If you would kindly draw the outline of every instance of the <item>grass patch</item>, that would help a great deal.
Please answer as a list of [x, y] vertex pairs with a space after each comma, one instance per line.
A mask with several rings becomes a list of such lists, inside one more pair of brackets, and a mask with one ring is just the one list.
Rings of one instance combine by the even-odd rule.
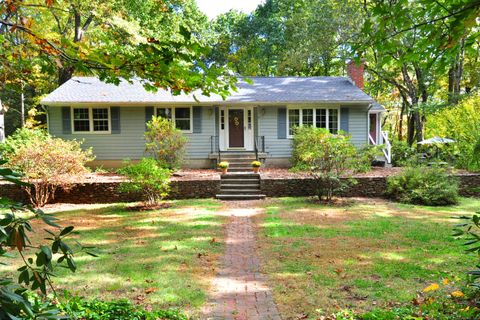
[[257, 220], [260, 228], [261, 253], [264, 271], [269, 275], [277, 303], [284, 318], [292, 318], [305, 311], [312, 319], [320, 313], [327, 313], [347, 308], [362, 312], [394, 302], [409, 303], [417, 292], [432, 282], [440, 282], [447, 277], [455, 285], [456, 277], [472, 266], [472, 259], [464, 254], [461, 243], [454, 241], [451, 235], [455, 215], [472, 214], [480, 208], [480, 199], [461, 199], [460, 205], [449, 207], [428, 207], [400, 204], [379, 200], [361, 200], [345, 206], [334, 206], [318, 205], [305, 198], [284, 198], [269, 204], [264, 215]]
[[[61, 268], [57, 269], [59, 277], [55, 278], [55, 285], [79, 295], [104, 299], [127, 298], [136, 304], [153, 305], [155, 309], [177, 307], [194, 314], [207, 298], [207, 290], [216, 268], [218, 257], [223, 251], [223, 225], [226, 218], [212, 214], [221, 207], [218, 202], [211, 200], [189, 200], [187, 201], [173, 201], [171, 208], [158, 210], [137, 212], [131, 211], [123, 204], [87, 210], [78, 210], [56, 213], [62, 225], [74, 225], [79, 233], [76, 237], [84, 245], [94, 245], [100, 250], [100, 256], [96, 258], [81, 254], [77, 255], [78, 272], [72, 274]], [[4, 271], [12, 272], [16, 266], [10, 264], [9, 268], [3, 267]], [[36, 231], [44, 226], [34, 226]], [[40, 240], [44, 236], [37, 233]]]

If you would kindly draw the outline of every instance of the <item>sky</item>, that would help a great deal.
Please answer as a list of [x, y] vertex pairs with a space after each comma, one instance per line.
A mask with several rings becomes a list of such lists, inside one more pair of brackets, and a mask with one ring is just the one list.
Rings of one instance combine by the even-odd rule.
[[214, 18], [220, 14], [228, 11], [231, 9], [236, 9], [243, 12], [248, 13], [252, 12], [263, 0], [196, 0], [197, 4], [201, 11], [205, 13], [210, 19]]

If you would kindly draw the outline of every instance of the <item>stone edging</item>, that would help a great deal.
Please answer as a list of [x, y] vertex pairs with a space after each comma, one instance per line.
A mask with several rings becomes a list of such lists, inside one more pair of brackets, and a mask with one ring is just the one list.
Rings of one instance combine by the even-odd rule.
[[[55, 198], [54, 202], [65, 203], [106, 203], [138, 201], [142, 199], [139, 194], [123, 193], [118, 190], [120, 182], [115, 181], [113, 182], [89, 182], [73, 186], [70, 191], [58, 191]], [[272, 179], [266, 178], [261, 179], [261, 191], [269, 197], [298, 196], [310, 196], [315, 195], [315, 183], [313, 179], [307, 178]], [[169, 198], [174, 199], [205, 198], [211, 198], [218, 194], [220, 189], [220, 180], [173, 180], [171, 183], [172, 190]], [[386, 189], [386, 177], [356, 177], [357, 183], [343, 192], [341, 196], [356, 197], [383, 197]], [[480, 197], [480, 174], [471, 174], [467, 175], [459, 175], [460, 183], [460, 194], [463, 196], [475, 196]], [[18, 186], [7, 183], [0, 183], [0, 197], [6, 197], [18, 201], [22, 201], [26, 200], [24, 192]]]

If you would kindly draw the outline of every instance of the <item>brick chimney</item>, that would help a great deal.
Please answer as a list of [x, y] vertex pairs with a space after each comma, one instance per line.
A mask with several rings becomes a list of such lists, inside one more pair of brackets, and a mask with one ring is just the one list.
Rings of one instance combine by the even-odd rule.
[[356, 64], [354, 60], [350, 60], [347, 64], [347, 74], [353, 82], [357, 87], [363, 90], [364, 88], [364, 75], [365, 61], [361, 60], [359, 64]]

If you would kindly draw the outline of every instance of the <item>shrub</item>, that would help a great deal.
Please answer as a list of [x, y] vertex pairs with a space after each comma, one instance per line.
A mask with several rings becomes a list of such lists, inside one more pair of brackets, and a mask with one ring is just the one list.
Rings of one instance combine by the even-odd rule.
[[372, 163], [376, 160], [376, 158], [383, 155], [382, 148], [384, 147], [381, 145], [368, 145], [358, 150], [357, 155], [357, 163], [355, 168], [357, 172], [366, 172], [370, 171], [372, 167]]
[[417, 167], [408, 167], [401, 173], [387, 179], [387, 195], [398, 201], [407, 203], [437, 206], [455, 204], [458, 202], [458, 194], [459, 184], [457, 179], [449, 175], [445, 169], [434, 167], [427, 167], [419, 166]]
[[392, 142], [392, 164], [395, 166], [405, 166], [414, 165], [418, 164], [418, 160], [419, 160], [417, 155], [418, 153], [415, 147], [410, 146], [406, 141], [402, 141], [395, 138]]
[[121, 184], [120, 189], [125, 192], [139, 192], [143, 194], [148, 205], [152, 205], [157, 203], [167, 196], [170, 190], [170, 182], [171, 170], [163, 167], [155, 160], [151, 158], [143, 158], [141, 161], [135, 164], [130, 164], [118, 170], [119, 173], [127, 177], [128, 181]]
[[77, 297], [68, 299], [66, 303], [62, 304], [62, 309], [68, 314], [74, 316], [75, 319], [94, 320], [129, 320], [133, 319], [144, 320], [155, 320], [159, 319], [168, 320], [188, 320], [187, 316], [176, 310], [147, 311], [137, 306], [133, 306], [128, 300], [119, 300], [107, 302], [96, 300], [89, 301]]
[[177, 169], [181, 167], [185, 154], [185, 147], [188, 140], [187, 139], [180, 130], [176, 129], [174, 125], [170, 120], [160, 117], [153, 117], [152, 120], [147, 123], [147, 131], [145, 132], [146, 146], [146, 151], [152, 153], [153, 157], [163, 166], [172, 169]]
[[316, 180], [317, 190], [317, 194], [320, 200], [324, 199], [330, 201], [334, 194], [342, 190], [355, 180], [350, 179], [342, 179], [341, 176], [344, 176], [356, 169], [357, 161], [357, 150], [350, 141], [350, 137], [343, 134], [332, 135], [328, 130], [322, 128], [306, 127], [298, 127], [293, 140], [293, 157], [295, 170], [306, 171]]
[[49, 135], [46, 131], [38, 129], [34, 129], [20, 128], [7, 138], [4, 143], [0, 143], [0, 155], [2, 158], [7, 160], [12, 157], [19, 148], [26, 145], [31, 141], [39, 141], [48, 139]]
[[38, 130], [29, 130], [33, 132], [28, 133], [28, 130], [19, 130], [18, 132], [7, 139], [7, 145], [5, 153], [7, 156], [8, 166], [21, 172], [31, 187], [24, 187], [29, 197], [31, 203], [36, 207], [41, 207], [53, 199], [57, 188], [68, 189], [71, 185], [79, 180], [87, 171], [85, 164], [94, 159], [91, 149], [82, 150], [80, 142], [73, 140], [63, 140], [59, 138], [55, 138]]

